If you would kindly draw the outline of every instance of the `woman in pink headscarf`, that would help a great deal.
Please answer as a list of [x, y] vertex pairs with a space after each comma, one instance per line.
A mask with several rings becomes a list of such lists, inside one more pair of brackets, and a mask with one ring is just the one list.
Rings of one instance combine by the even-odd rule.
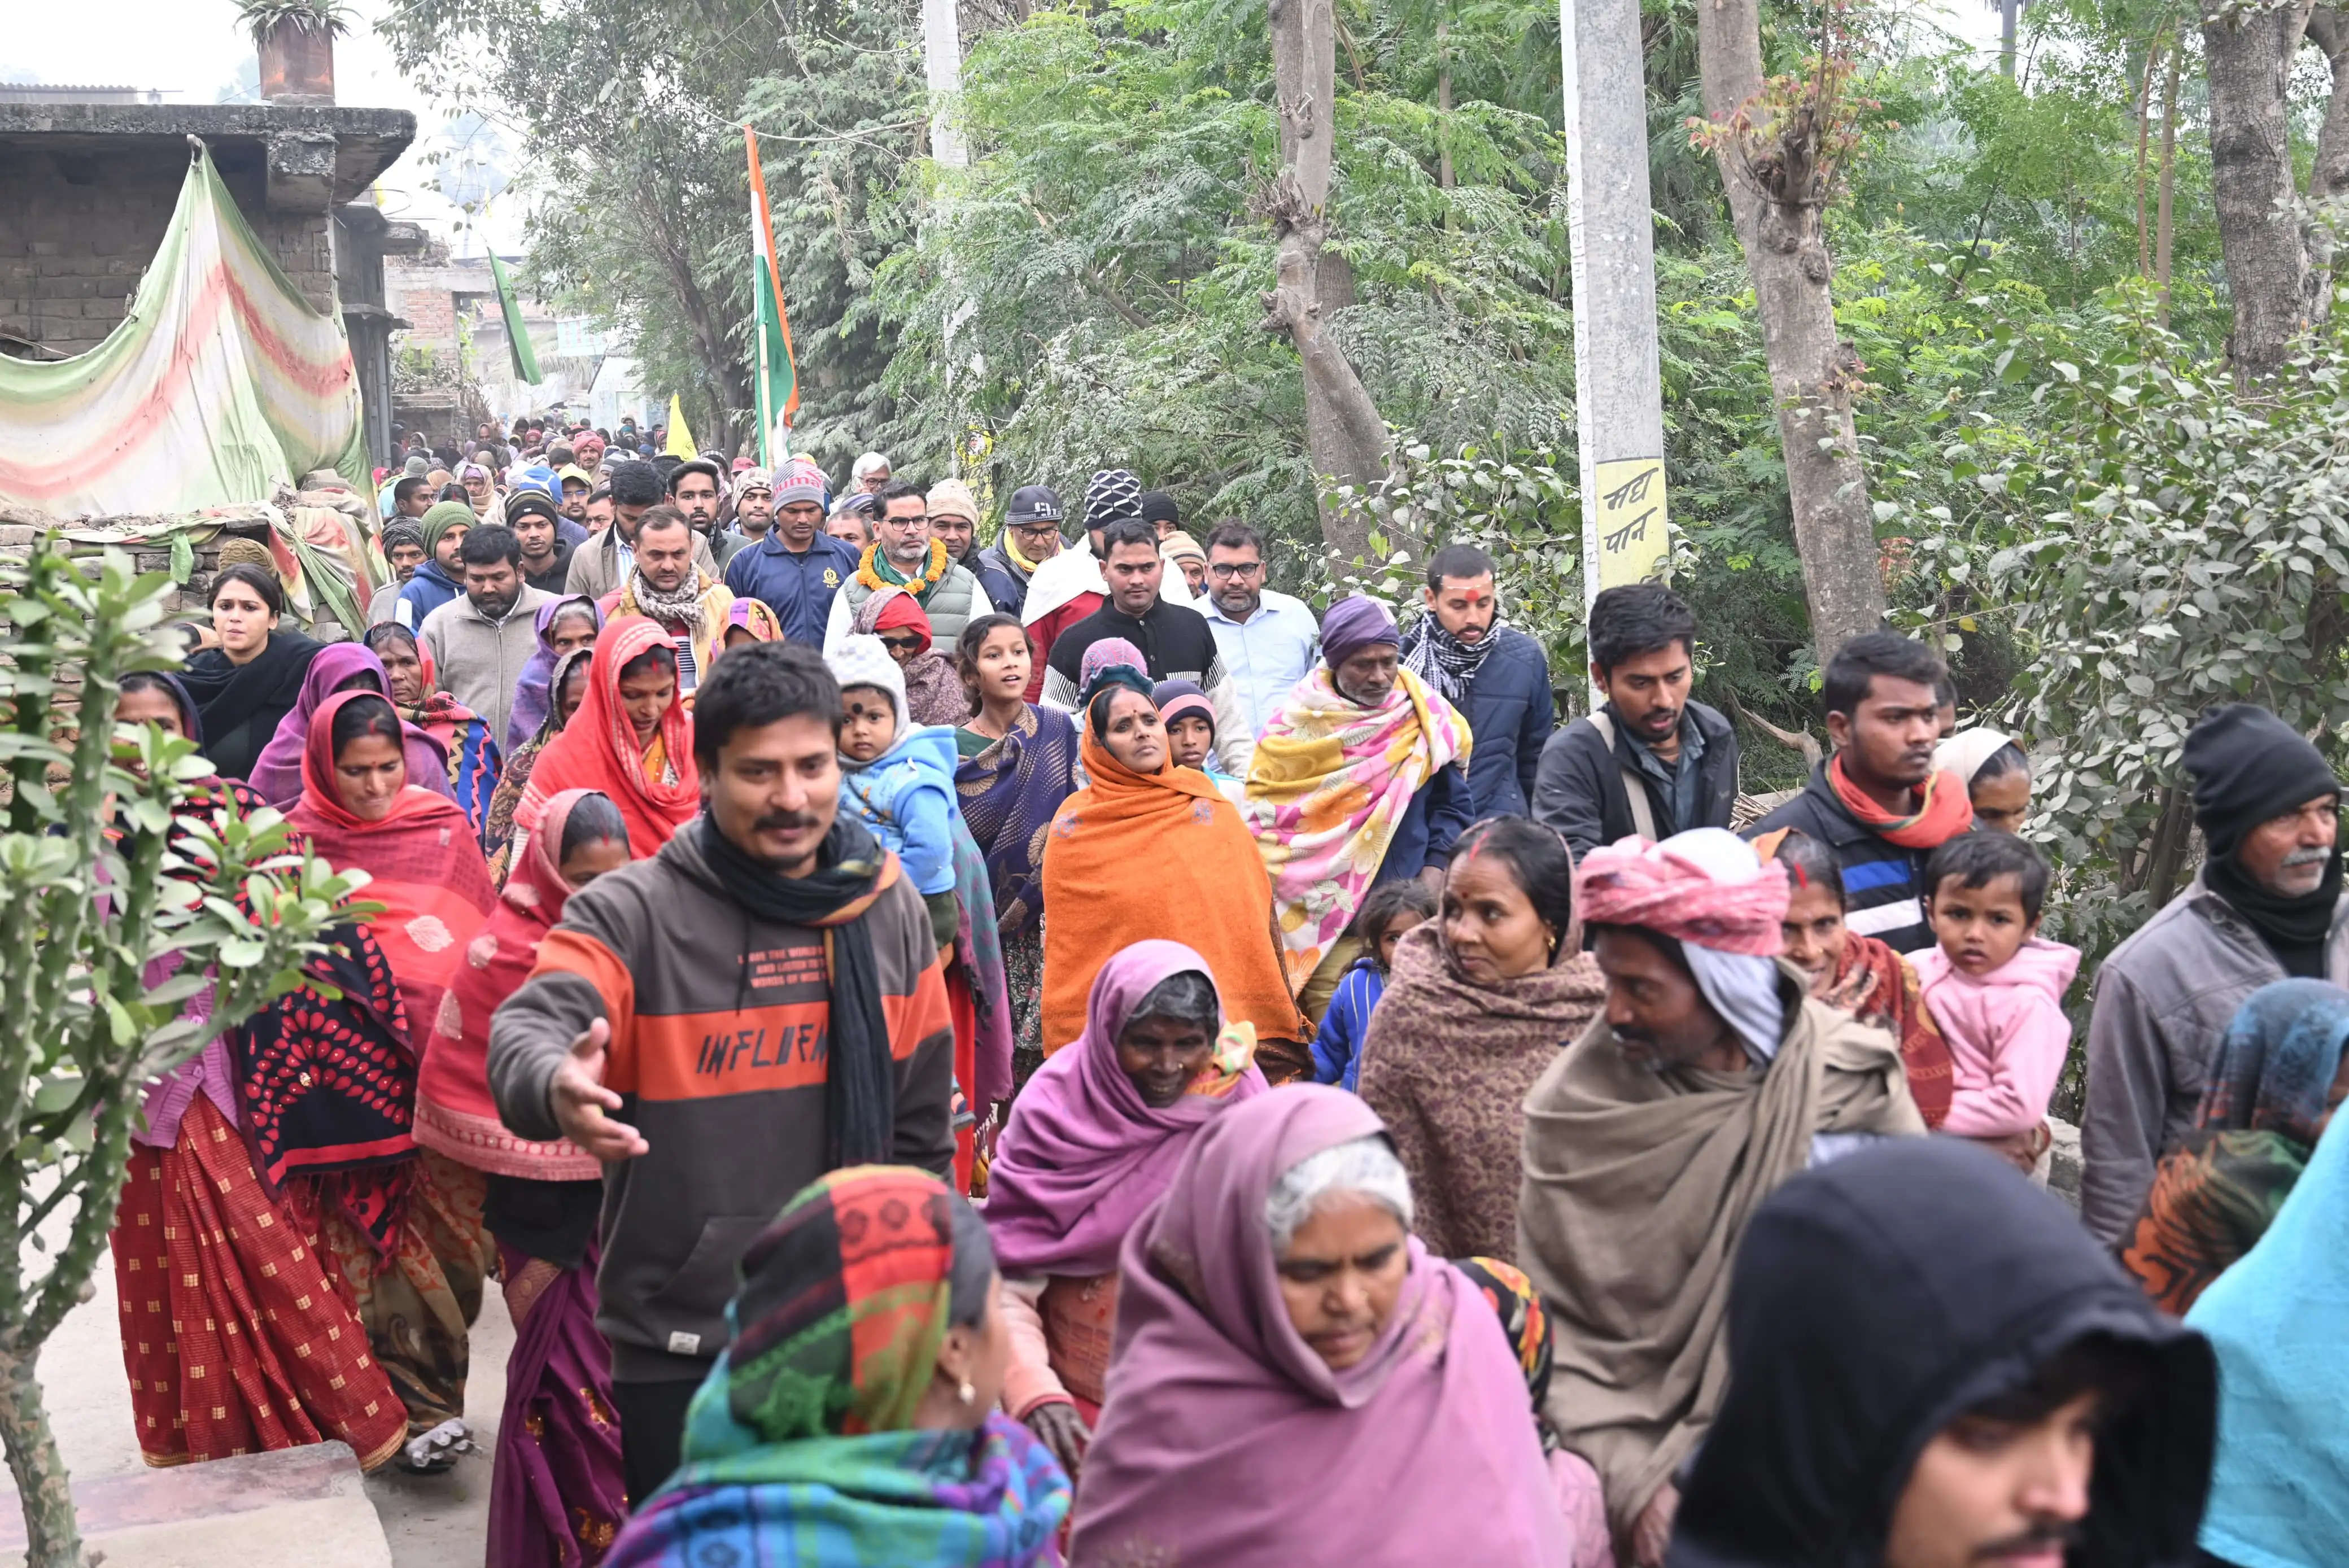
[[1225, 1108], [1262, 1092], [1267, 1085], [1253, 1063], [1254, 1032], [1247, 1023], [1226, 1026], [1206, 959], [1179, 943], [1152, 939], [1129, 945], [1104, 965], [1091, 988], [1085, 1033], [1040, 1068], [1017, 1099], [990, 1170], [987, 1213], [1002, 1276], [1014, 1353], [1003, 1398], [1006, 1410], [1034, 1429], [1074, 1477], [1102, 1402], [1117, 1292], [1117, 1256], [1129, 1231], [1164, 1189], [1192, 1138]]
[[1112, 1392], [1078, 1483], [1074, 1563], [1494, 1563], [1568, 1568], [1574, 1558], [1516, 1358], [1494, 1310], [1470, 1279], [1411, 1237], [1412, 1191], [1377, 1117], [1358, 1098], [1330, 1087], [1297, 1085], [1229, 1109], [1193, 1140], [1161, 1202], [1123, 1246]]

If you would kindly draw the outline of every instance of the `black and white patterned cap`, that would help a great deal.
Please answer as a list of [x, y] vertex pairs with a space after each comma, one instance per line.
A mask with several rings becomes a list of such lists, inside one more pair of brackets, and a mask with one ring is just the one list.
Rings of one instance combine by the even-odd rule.
[[1098, 531], [1123, 519], [1140, 519], [1143, 488], [1139, 478], [1129, 469], [1107, 469], [1095, 472], [1088, 484], [1084, 502], [1084, 526], [1089, 532]]

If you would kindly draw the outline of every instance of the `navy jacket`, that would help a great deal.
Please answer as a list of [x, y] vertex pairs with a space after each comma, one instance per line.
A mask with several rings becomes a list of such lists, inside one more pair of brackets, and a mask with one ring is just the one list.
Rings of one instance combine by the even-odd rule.
[[462, 594], [462, 583], [450, 576], [435, 557], [429, 555], [417, 568], [398, 595], [398, 603], [408, 607], [406, 614], [398, 617], [411, 631], [420, 628], [425, 618], [433, 611]]
[[1538, 641], [1526, 634], [1504, 625], [1471, 683], [1464, 707], [1474, 738], [1467, 779], [1476, 818], [1529, 814], [1540, 759], [1556, 721], [1547, 657]]
[[860, 563], [860, 553], [844, 542], [819, 531], [803, 556], [786, 550], [778, 532], [771, 529], [757, 545], [736, 552], [724, 572], [725, 585], [738, 596], [754, 597], [765, 603], [780, 620], [785, 640], [822, 649], [834, 594], [853, 577]]
[[1386, 855], [1372, 884], [1414, 877], [1425, 867], [1447, 868], [1458, 838], [1477, 818], [1471, 786], [1456, 761], [1440, 770], [1416, 792], [1398, 824]]
[[962, 562], [978, 581], [995, 612], [1019, 617], [1022, 612], [1027, 588], [1027, 583], [1013, 572], [1002, 556], [999, 545], [976, 550]]
[[1821, 763], [1802, 792], [1744, 830], [1748, 840], [1774, 830], [1791, 828], [1828, 844], [1836, 857], [1845, 882], [1847, 900], [1846, 925], [1852, 931], [1875, 937], [1905, 954], [1932, 945], [1935, 939], [1921, 906], [1924, 866], [1931, 851], [1896, 846], [1859, 821], [1840, 801], [1826, 777], [1826, 764]]

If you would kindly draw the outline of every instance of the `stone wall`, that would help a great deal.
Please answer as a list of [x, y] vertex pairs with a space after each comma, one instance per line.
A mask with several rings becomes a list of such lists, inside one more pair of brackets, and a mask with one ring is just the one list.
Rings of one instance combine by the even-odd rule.
[[[142, 273], [159, 248], [176, 204], [187, 164], [186, 149], [136, 141], [105, 154], [102, 179], [92, 155], [24, 148], [21, 155], [0, 159], [0, 332], [35, 344], [54, 356], [71, 356], [95, 347], [121, 322]], [[274, 213], [266, 208], [264, 172], [257, 161], [239, 169], [216, 157], [223, 179], [245, 219], [306, 299], [322, 312], [335, 305], [334, 260], [327, 213]]]

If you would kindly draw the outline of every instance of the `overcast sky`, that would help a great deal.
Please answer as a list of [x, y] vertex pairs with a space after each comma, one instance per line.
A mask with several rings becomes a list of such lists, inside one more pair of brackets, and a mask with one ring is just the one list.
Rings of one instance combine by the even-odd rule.
[[[81, 5], [25, 0], [10, 6], [8, 26], [0, 35], [0, 79], [34, 79], [51, 84], [108, 84], [163, 90], [168, 101], [215, 103], [254, 57], [251, 37], [237, 26], [232, 0], [99, 0]], [[400, 77], [371, 24], [393, 0], [350, 0], [358, 22], [336, 45], [337, 99], [347, 106], [406, 108], [419, 117], [419, 146], [385, 174], [378, 188], [388, 213], [423, 221], [460, 253], [480, 253], [481, 238], [460, 231], [460, 213], [426, 183], [437, 172], [421, 165], [416, 151], [447, 135], [448, 113]], [[1999, 18], [1992, 0], [1909, 0], [1926, 10], [1940, 10], [1945, 26], [1977, 46], [1995, 48]], [[522, 210], [518, 195], [492, 202], [481, 227], [503, 254], [520, 250]]]
[[[104, 84], [162, 90], [168, 102], [218, 102], [255, 57], [250, 36], [237, 25], [232, 0], [101, 0], [77, 5], [28, 0], [12, 7], [8, 26], [0, 35], [0, 77], [58, 84]], [[419, 148], [443, 134], [447, 113], [400, 77], [387, 47], [375, 37], [371, 24], [391, 0], [353, 0], [357, 21], [350, 35], [336, 40], [336, 97], [344, 106], [404, 108], [419, 117]], [[425, 184], [435, 171], [422, 167], [413, 150], [382, 177], [379, 187], [388, 214], [424, 221], [462, 253], [468, 238], [455, 229], [460, 214]], [[492, 203], [486, 226], [502, 253], [519, 249], [521, 212], [518, 199]]]

